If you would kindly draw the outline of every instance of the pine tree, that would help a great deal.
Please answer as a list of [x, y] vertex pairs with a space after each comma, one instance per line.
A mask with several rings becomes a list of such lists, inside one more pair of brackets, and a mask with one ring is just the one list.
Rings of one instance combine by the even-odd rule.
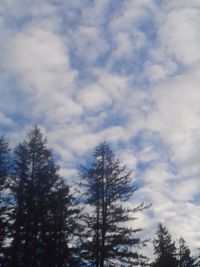
[[176, 258], [176, 250], [175, 243], [176, 242], [172, 241], [172, 238], [169, 232], [166, 227], [161, 224], [159, 224], [159, 228], [157, 232], [157, 236], [154, 241], [154, 253], [156, 256], [156, 260], [154, 264], [153, 263], [153, 267], [178, 267], [178, 262]]
[[51, 226], [52, 232], [50, 237], [49, 235], [49, 243], [53, 245], [48, 246], [48, 254], [50, 254], [54, 257], [50, 260], [51, 266], [62, 267], [71, 267], [80, 266], [81, 261], [78, 254], [79, 243], [77, 239], [80, 229], [79, 221], [80, 211], [77, 206], [76, 199], [70, 192], [70, 188], [66, 184], [64, 180], [60, 180], [56, 185], [52, 194], [51, 208], [53, 210], [52, 214], [53, 216], [51, 220], [52, 224]]
[[7, 236], [8, 224], [7, 220], [8, 204], [7, 198], [8, 192], [8, 180], [10, 173], [10, 151], [8, 142], [3, 135], [0, 138], [0, 265], [2, 266], [4, 265], [5, 257], [5, 244]]
[[194, 257], [195, 263], [195, 267], [200, 267], [200, 255], [198, 255]]
[[195, 258], [191, 256], [191, 252], [189, 248], [186, 244], [185, 240], [181, 237], [179, 240], [179, 267], [194, 267], [196, 266], [195, 262]]
[[[58, 267], [63, 266], [64, 262], [70, 261], [69, 255], [62, 251], [69, 251], [67, 245], [67, 234], [70, 236], [73, 232], [71, 228], [67, 229], [67, 223], [72, 217], [73, 213], [70, 208], [71, 202], [71, 197], [69, 193], [69, 187], [63, 183], [61, 178], [58, 173], [59, 168], [55, 163], [51, 150], [47, 148], [47, 143], [39, 128], [37, 126], [28, 132], [27, 137], [23, 143], [19, 144], [14, 153], [14, 171], [12, 187], [12, 191], [14, 199], [14, 207], [12, 217], [14, 221], [12, 228], [13, 232], [13, 238], [10, 250], [10, 266], [21, 267], [40, 267], [38, 266]], [[65, 264], [64, 266], [69, 266]]]
[[87, 189], [86, 198], [86, 202], [89, 207], [90, 212], [84, 216], [86, 225], [86, 237], [81, 254], [84, 259], [85, 257], [86, 266], [94, 266], [99, 267], [110, 266], [129, 266], [142, 265], [145, 260], [137, 251], [132, 249], [138, 247], [143, 243], [136, 234], [141, 229], [134, 229], [126, 224], [134, 220], [135, 212], [145, 208], [143, 204], [135, 208], [126, 207], [125, 204], [132, 196], [136, 189], [132, 182], [131, 173], [127, 170], [125, 166], [121, 166], [120, 162], [115, 157], [108, 143], [104, 142], [96, 147], [92, 163], [87, 167], [82, 167], [81, 172], [81, 176]]

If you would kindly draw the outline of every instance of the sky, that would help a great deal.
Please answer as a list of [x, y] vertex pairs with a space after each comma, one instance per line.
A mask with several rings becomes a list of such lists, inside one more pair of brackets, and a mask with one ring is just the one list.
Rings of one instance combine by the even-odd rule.
[[140, 186], [132, 203], [140, 201], [152, 202], [152, 208], [140, 215], [136, 223], [144, 228], [145, 237], [153, 238], [158, 222], [165, 223], [176, 240], [180, 235], [184, 237], [193, 250], [200, 246], [200, 134], [200, 0], [194, 0], [66, 0], [0, 0], [0, 134], [5, 134], [13, 147], [23, 139], [28, 129], [36, 124], [40, 126], [59, 161], [62, 175], [71, 181], [77, 180], [77, 166], [85, 162], [99, 143], [104, 140], [110, 143], [116, 155], [132, 171], [136, 183]]

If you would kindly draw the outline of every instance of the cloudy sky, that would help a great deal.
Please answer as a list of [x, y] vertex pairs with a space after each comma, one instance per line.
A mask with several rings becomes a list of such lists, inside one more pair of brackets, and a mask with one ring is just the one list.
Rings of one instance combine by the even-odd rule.
[[13, 146], [24, 137], [25, 132], [36, 123], [40, 125], [59, 159], [62, 169], [62, 174], [72, 180], [76, 175], [76, 166], [83, 162], [101, 140], [109, 141], [118, 157], [132, 170], [137, 183], [141, 185], [136, 197], [153, 203], [151, 209], [140, 217], [139, 223], [146, 229], [147, 236], [155, 231], [155, 225], [160, 221], [166, 224], [175, 238], [183, 235], [192, 248], [200, 247], [200, 194], [200, 53], [200, 0], [72, 0], [0, 0], [0, 133], [6, 134]]

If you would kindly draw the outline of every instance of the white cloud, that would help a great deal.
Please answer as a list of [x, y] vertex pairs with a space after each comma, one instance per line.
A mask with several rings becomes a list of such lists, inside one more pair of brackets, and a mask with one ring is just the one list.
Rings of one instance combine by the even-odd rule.
[[66, 85], [72, 86], [76, 73], [75, 71], [70, 71], [69, 60], [65, 53], [67, 48], [63, 46], [62, 40], [55, 34], [42, 28], [38, 27], [32, 27], [25, 30], [25, 32], [18, 33], [13, 39], [11, 44], [8, 48], [10, 58], [8, 58], [9, 62], [9, 67], [21, 75], [25, 82], [28, 83], [28, 86], [31, 86], [39, 92], [44, 91], [46, 94], [46, 90], [55, 89], [57, 85], [61, 89], [65, 90]]
[[[134, 169], [134, 174], [144, 186], [136, 193], [137, 200], [153, 201], [150, 217], [147, 212], [138, 221], [143, 227], [149, 227], [148, 234], [153, 235], [157, 221], [165, 222], [175, 236], [183, 235], [193, 247], [198, 246], [199, 208], [197, 203], [192, 203], [199, 187], [198, 177], [200, 172], [199, 162], [200, 140], [199, 104], [200, 100], [199, 86], [200, 82], [199, 25], [199, 1], [162, 1], [156, 6], [155, 1], [143, 0], [128, 0], [111, 10], [111, 1], [95, 1], [91, 4], [87, 1], [56, 1], [57, 5], [52, 5], [47, 1], [3, 1], [0, 7], [0, 12], [3, 17], [0, 21], [0, 59], [1, 80], [0, 85], [1, 100], [0, 121], [5, 127], [12, 127], [14, 118], [26, 113], [26, 119], [31, 119], [26, 123], [15, 118], [15, 128], [9, 135], [12, 144], [20, 140], [30, 123], [41, 122], [52, 146], [59, 156], [63, 176], [76, 177], [75, 164], [84, 162], [87, 154], [102, 140], [110, 141], [120, 158], [130, 169]], [[118, 74], [117, 67], [121, 68], [119, 59], [130, 62], [134, 66], [128, 75]], [[18, 91], [20, 103], [13, 99]], [[138, 170], [138, 163], [142, 163], [145, 167]], [[127, 148], [122, 151], [121, 146]]]
[[105, 71], [100, 69], [95, 69], [91, 71], [93, 72], [92, 73], [96, 78], [96, 82], [93, 83], [88, 85], [84, 88], [80, 89], [78, 95], [77, 94], [77, 99], [81, 105], [82, 104], [85, 108], [95, 111], [98, 111], [109, 106], [111, 107], [111, 106], [115, 104], [117, 105], [121, 103], [126, 97], [126, 90], [128, 83], [128, 78], [124, 77], [120, 77], [111, 73]]
[[198, 117], [200, 112], [199, 103], [200, 100], [198, 71], [189, 74], [181, 75], [156, 87], [154, 91], [154, 95], [155, 105], [154, 110], [149, 117], [149, 127], [153, 130], [157, 131], [162, 137], [171, 147], [171, 159], [177, 163], [181, 163], [184, 165], [187, 161], [196, 162], [195, 158], [197, 157], [199, 149], [199, 139], [200, 125]]
[[195, 196], [197, 193], [198, 195], [200, 183], [197, 179], [189, 179], [189, 178], [185, 180], [182, 180], [176, 184], [172, 190], [172, 194], [176, 200], [181, 201], [185, 201], [183, 202], [190, 201], [191, 201], [194, 195]]
[[[132, 154], [134, 153], [133, 152], [130, 148], [126, 148], [128, 149], [125, 149], [118, 151], [117, 156], [123, 164], [125, 164], [128, 169], [132, 171], [135, 171], [137, 162], [138, 161], [136, 156]], [[134, 175], [133, 173], [132, 175]]]
[[17, 34], [13, 37], [12, 42], [8, 47], [7, 68], [13, 71], [17, 75], [22, 87], [21, 87], [32, 99], [32, 114], [37, 116], [38, 114], [43, 113], [48, 114], [47, 121], [56, 120], [59, 118], [62, 122], [69, 119], [69, 117], [79, 115], [81, 114], [81, 107], [72, 99], [72, 88], [73, 90], [77, 72], [71, 69], [67, 49], [64, 45], [61, 38], [53, 32], [41, 27], [32, 26], [25, 29], [24, 31]]
[[198, 62], [199, 62], [200, 58], [199, 50], [200, 44], [199, 32], [200, 30], [200, 13], [198, 9], [190, 8], [185, 8], [181, 9], [175, 9], [168, 13], [166, 20], [160, 29], [158, 33], [159, 39], [163, 47], [170, 56], [174, 56], [177, 60], [184, 64], [184, 65], [189, 66]]
[[99, 86], [88, 86], [84, 89], [80, 90], [78, 97], [79, 101], [87, 108], [91, 109], [94, 111], [99, 109], [100, 108], [101, 110], [103, 105], [104, 107], [112, 103], [112, 100], [104, 89], [105, 88], [103, 88]]
[[116, 38], [115, 36], [114, 38], [116, 45], [116, 51], [115, 49], [111, 57], [118, 58], [123, 58], [121, 57], [128, 58], [133, 57], [137, 51], [138, 50], [145, 45], [145, 34], [138, 30], [132, 30], [132, 32], [120, 32], [116, 34]]
[[129, 31], [131, 34], [131, 32], [135, 27], [134, 23], [138, 20], [142, 20], [143, 19], [147, 16], [149, 15], [147, 8], [152, 8], [152, 5], [153, 1], [134, 1], [130, 0], [128, 1], [124, 1], [122, 8], [120, 10], [119, 14], [111, 21], [110, 26], [112, 32], [115, 33], [120, 31], [121, 32]]
[[72, 49], [75, 49], [78, 56], [84, 60], [83, 62], [85, 62], [89, 64], [93, 64], [97, 61], [99, 57], [103, 55], [108, 51], [109, 47], [109, 46], [107, 42], [103, 36], [101, 35], [101, 31], [97, 28], [89, 26], [79, 26], [75, 32], [73, 31], [71, 34], [74, 41], [73, 45], [76, 46]]
[[6, 116], [2, 113], [0, 111], [0, 124], [4, 126], [10, 126], [8, 127], [14, 126], [14, 123], [12, 119]]
[[146, 66], [145, 73], [148, 78], [151, 82], [158, 81], [165, 79], [174, 74], [174, 73], [177, 69], [177, 65], [175, 63], [171, 62], [162, 62], [159, 64], [155, 63], [151, 64], [153, 63], [151, 61], [146, 64]]

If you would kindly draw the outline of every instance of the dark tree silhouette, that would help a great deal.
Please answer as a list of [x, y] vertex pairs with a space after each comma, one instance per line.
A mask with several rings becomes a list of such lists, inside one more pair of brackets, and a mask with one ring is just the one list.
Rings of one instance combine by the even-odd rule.
[[8, 193], [8, 180], [10, 173], [10, 151], [8, 142], [3, 135], [0, 138], [0, 265], [3, 266], [4, 264], [5, 258], [6, 244], [6, 240], [8, 233], [8, 218], [7, 220], [8, 214], [8, 201], [7, 197]]
[[179, 267], [193, 267], [197, 266], [197, 264], [195, 258], [191, 256], [191, 252], [189, 248], [186, 244], [185, 240], [181, 237], [179, 240], [179, 250], [178, 257], [179, 263]]
[[81, 172], [81, 176], [83, 180], [83, 185], [87, 187], [86, 200], [90, 211], [84, 216], [86, 225], [85, 238], [86, 236], [81, 255], [85, 260], [87, 266], [94, 266], [99, 267], [110, 266], [129, 266], [142, 265], [146, 259], [135, 250], [143, 243], [137, 235], [141, 229], [135, 229], [127, 225], [128, 222], [132, 222], [135, 218], [135, 212], [142, 210], [146, 207], [142, 204], [135, 208], [126, 207], [126, 202], [130, 199], [137, 188], [132, 182], [131, 173], [127, 171], [126, 167], [121, 165], [118, 159], [116, 159], [108, 143], [104, 142], [96, 147], [92, 163], [87, 167], [82, 167]]
[[[54, 258], [50, 261], [55, 263], [51, 266], [62, 267], [71, 267], [80, 266], [81, 260], [79, 256], [79, 243], [78, 237], [81, 230], [79, 220], [80, 222], [80, 211], [77, 205], [75, 197], [70, 193], [70, 189], [62, 179], [56, 185], [52, 194], [51, 210], [53, 210], [52, 214], [53, 216], [51, 220], [52, 222], [51, 229], [52, 227], [52, 233], [49, 237], [49, 241], [50, 245], [48, 251]], [[49, 251], [51, 248], [51, 253]]]
[[159, 228], [156, 235], [158, 235], [157, 236], [154, 241], [154, 254], [156, 255], [156, 259], [154, 264], [153, 262], [153, 267], [178, 267], [178, 261], [176, 257], [176, 250], [175, 243], [176, 242], [172, 241], [172, 238], [167, 228], [161, 224], [159, 224]]
[[70, 266], [71, 259], [72, 254], [70, 250], [67, 242], [71, 242], [70, 238], [73, 234], [75, 224], [73, 224], [74, 216], [77, 212], [71, 206], [73, 200], [69, 192], [69, 188], [58, 174], [59, 167], [55, 163], [51, 150], [47, 148], [47, 143], [39, 128], [36, 126], [29, 132], [25, 141], [17, 146], [14, 153], [14, 171], [12, 187], [11, 187], [14, 199], [14, 207], [12, 217], [14, 222], [12, 226], [13, 238], [10, 249], [10, 262], [9, 266], [22, 267], [31, 267], [44, 266], [53, 267]]

